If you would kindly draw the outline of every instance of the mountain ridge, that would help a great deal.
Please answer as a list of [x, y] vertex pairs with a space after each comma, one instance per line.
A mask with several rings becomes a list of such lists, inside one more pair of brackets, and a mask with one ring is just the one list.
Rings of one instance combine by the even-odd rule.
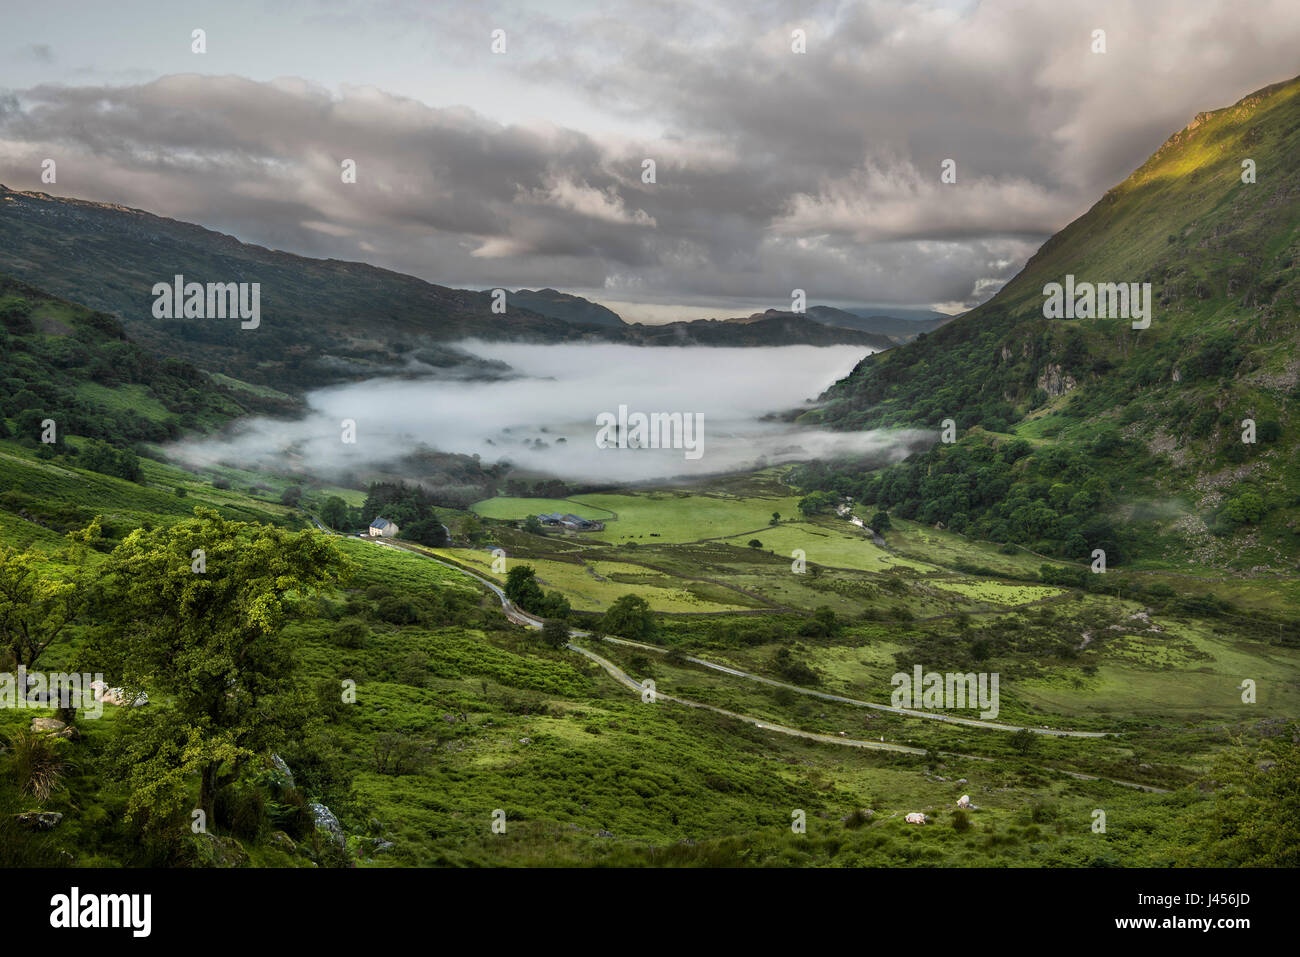
[[[881, 355], [870, 356], [824, 393], [812, 418], [831, 428], [925, 427], [937, 430], [950, 418], [964, 441], [974, 445], [1000, 434], [1086, 454], [1102, 436], [1107, 449], [1122, 442], [1129, 452], [1108, 464], [1121, 526], [1147, 527], [1150, 539], [1203, 562], [1287, 563], [1300, 546], [1300, 468], [1291, 454], [1300, 424], [1292, 410], [1300, 396], [1300, 278], [1300, 179], [1292, 159], [1300, 153], [1300, 77], [1263, 88], [1226, 107], [1200, 113], [1131, 174], [1040, 247], [1016, 276], [990, 300], [924, 337]], [[1070, 275], [1082, 282], [1152, 283], [1153, 313], [1149, 328], [1135, 329], [1126, 318], [1045, 319], [1045, 289]], [[1017, 465], [1031, 502], [1049, 500], [1034, 464]], [[1143, 502], [1169, 502], [1167, 516], [1143, 518]], [[941, 465], [953, 447], [936, 447], [926, 460], [932, 469]], [[948, 524], [961, 510], [934, 511], [933, 520]], [[971, 531], [989, 535], [998, 527], [992, 518]], [[1255, 182], [1246, 182], [1246, 160], [1254, 161]], [[1002, 506], [986, 503], [990, 516]]]
[[[773, 323], [757, 331], [683, 323], [668, 328], [631, 326], [601, 304], [554, 290], [522, 290], [506, 297], [506, 314], [493, 313], [494, 293], [444, 286], [365, 262], [314, 258], [241, 241], [234, 236], [136, 208], [38, 192], [15, 191], [0, 185], [0, 271], [64, 298], [120, 317], [132, 338], [155, 354], [171, 356], [244, 381], [296, 392], [337, 381], [389, 374], [409, 366], [412, 359], [431, 367], [472, 367], [475, 360], [451, 344], [466, 338], [541, 342], [623, 342], [636, 345], [721, 345], [860, 344], [889, 347], [852, 330], [835, 331], [811, 322]], [[179, 274], [198, 282], [259, 282], [263, 319], [255, 335], [234, 322], [159, 320], [151, 316], [152, 287]]]

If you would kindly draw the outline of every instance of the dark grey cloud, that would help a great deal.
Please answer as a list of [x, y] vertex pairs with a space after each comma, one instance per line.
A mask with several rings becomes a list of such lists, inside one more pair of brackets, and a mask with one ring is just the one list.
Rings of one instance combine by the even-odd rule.
[[[0, 182], [136, 206], [306, 254], [365, 260], [453, 285], [551, 286], [604, 292], [609, 298], [662, 302], [733, 301], [779, 304], [798, 286], [815, 302], [971, 303], [992, 293], [1046, 237], [1079, 214], [1201, 109], [1215, 108], [1295, 71], [1292, 47], [1300, 10], [1291, 0], [1263, 0], [1247, 13], [1229, 3], [1185, 4], [1176, 0], [1087, 3], [761, 3], [738, 5], [615, 0], [599, 3], [476, 5], [481, 42], [446, 47], [464, 78], [436, 105], [366, 86], [333, 88], [304, 79], [257, 81], [234, 75], [172, 74], [132, 85], [44, 85], [0, 92]], [[498, 88], [554, 91], [557, 107], [529, 123], [503, 123], [477, 109], [476, 85], [490, 82]], [[391, 1], [373, 9], [435, 37], [464, 31], [466, 7]], [[339, 26], [339, 56], [360, 8], [336, 3], [312, 15]], [[485, 35], [496, 24], [509, 31], [510, 55], [488, 58]], [[40, 160], [59, 160], [57, 187], [39, 184]], [[342, 184], [338, 166], [345, 157], [358, 163], [358, 183]], [[956, 160], [958, 184], [939, 183], [940, 163]], [[1095, 28], [1107, 30], [1106, 54], [1088, 52]], [[807, 31], [807, 54], [790, 52], [794, 29]], [[657, 184], [640, 181], [645, 158], [657, 163]]]

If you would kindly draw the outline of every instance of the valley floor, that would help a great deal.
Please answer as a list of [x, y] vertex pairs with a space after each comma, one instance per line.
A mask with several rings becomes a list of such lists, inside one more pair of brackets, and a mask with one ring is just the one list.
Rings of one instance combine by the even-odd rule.
[[[1211, 783], [1262, 765], [1300, 707], [1300, 651], [1226, 614], [1197, 616], [1171, 600], [1045, 584], [1041, 566], [1062, 564], [901, 521], [876, 545], [864, 530], [837, 516], [802, 518], [778, 470], [721, 481], [712, 489], [654, 489], [560, 500], [494, 499], [474, 506], [488, 521], [479, 545], [444, 549], [333, 536], [358, 569], [355, 582], [288, 626], [298, 666], [320, 698], [320, 722], [282, 754], [302, 790], [338, 815], [347, 859], [365, 866], [508, 865], [1155, 866], [1223, 863], [1224, 849], [1206, 836], [1226, 813]], [[0, 532], [8, 544], [33, 548], [59, 570], [62, 537], [40, 519], [57, 503], [121, 524], [176, 521], [197, 505], [303, 528], [307, 517], [273, 502], [279, 491], [222, 490], [168, 465], [147, 461], [143, 486], [45, 463], [18, 447], [0, 449], [11, 486], [47, 506], [0, 510]], [[125, 796], [106, 776], [110, 743], [123, 710], [110, 705], [101, 721], [86, 721], [66, 790], [42, 805], [65, 816], [41, 845], [81, 866], [137, 863], [122, 813]], [[926, 671], [999, 674], [999, 710], [895, 708], [892, 677], [917, 665]], [[574, 612], [569, 647], [548, 648], [527, 616], [501, 598], [507, 570], [532, 565], [540, 585], [568, 597]], [[248, 864], [297, 866], [325, 863], [318, 835], [288, 834], [272, 805], [262, 823], [234, 835]], [[1296, 580], [1184, 579], [1144, 568], [1144, 580], [1173, 582], [1183, 595], [1233, 588], [1240, 616], [1290, 600]], [[658, 631], [643, 640], [593, 634], [614, 601], [638, 595], [657, 613]], [[598, 515], [600, 532], [529, 534], [514, 524], [536, 510]], [[0, 711], [0, 733], [11, 735], [30, 722], [34, 712]], [[7, 773], [0, 783], [0, 803], [26, 810]], [[337, 703], [339, 682], [355, 682], [355, 703]], [[1259, 689], [1254, 704], [1241, 700], [1247, 678]]]

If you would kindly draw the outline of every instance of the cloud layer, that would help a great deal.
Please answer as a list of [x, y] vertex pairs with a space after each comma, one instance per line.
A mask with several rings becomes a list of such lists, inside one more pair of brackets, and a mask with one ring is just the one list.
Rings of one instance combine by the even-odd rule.
[[[279, 469], [290, 463], [318, 477], [338, 476], [392, 465], [422, 446], [440, 451], [479, 455], [485, 463], [505, 461], [521, 469], [576, 481], [642, 482], [719, 473], [780, 462], [872, 453], [902, 456], [905, 441], [931, 442], [935, 436], [864, 433], [828, 433], [763, 419], [805, 405], [820, 390], [847, 373], [869, 351], [857, 347], [703, 348], [662, 348], [613, 345], [527, 345], [469, 342], [461, 345], [477, 356], [509, 363], [519, 375], [489, 382], [467, 382], [433, 376], [407, 379], [384, 378], [310, 393], [310, 413], [300, 421], [257, 419], [240, 422], [237, 433], [227, 438], [180, 443], [169, 451], [194, 466], [223, 464]], [[596, 418], [605, 411], [617, 416], [620, 404], [632, 412], [701, 414], [704, 427], [700, 458], [688, 458], [685, 449], [598, 448]], [[356, 443], [343, 443], [343, 420], [355, 421]]]
[[[445, 58], [458, 79], [422, 99], [370, 86], [331, 82], [353, 55], [359, 81], [382, 49], [356, 48], [375, 9], [334, 3], [310, 20], [320, 65], [308, 79], [172, 73], [131, 85], [45, 83], [0, 92], [0, 180], [9, 185], [128, 204], [228, 231], [248, 240], [314, 255], [366, 260], [455, 286], [556, 286], [623, 300], [684, 304], [727, 301], [779, 306], [797, 286], [814, 302], [974, 303], [1010, 277], [1042, 240], [1079, 214], [1201, 109], [1214, 108], [1292, 72], [1300, 7], [1290, 0], [1266, 0], [1251, 6], [1166, 0], [1077, 4], [1006, 0], [984, 3], [647, 4], [613, 0], [560, 6], [499, 3], [482, 7], [479, 34], [467, 34], [462, 6], [390, 3], [380, 9], [395, 22], [452, 39]], [[554, 109], [536, 108], [528, 122], [500, 122], [491, 116], [502, 89], [534, 102], [538, 90], [554, 94]], [[29, 41], [14, 51], [47, 64], [62, 63], [57, 45]], [[508, 53], [490, 54], [487, 24], [508, 28]], [[57, 186], [41, 186], [40, 163], [47, 156], [59, 162]], [[1106, 30], [1107, 53], [1090, 53], [1094, 29]], [[944, 159], [956, 161], [957, 183], [939, 182]], [[357, 183], [341, 183], [340, 163], [357, 163]], [[806, 31], [807, 54], [791, 52], [794, 30]], [[644, 160], [656, 163], [656, 183], [642, 182]]]

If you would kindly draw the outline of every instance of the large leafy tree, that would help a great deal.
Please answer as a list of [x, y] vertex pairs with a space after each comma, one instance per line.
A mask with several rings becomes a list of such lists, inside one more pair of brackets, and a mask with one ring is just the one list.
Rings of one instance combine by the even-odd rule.
[[84, 578], [89, 548], [102, 538], [101, 519], [97, 517], [86, 528], [67, 533], [68, 549], [56, 557], [69, 570], [64, 578], [49, 577], [44, 571], [49, 559], [30, 550], [21, 552], [9, 547], [0, 548], [0, 650], [15, 665], [34, 670], [44, 652], [62, 635], [84, 609], [86, 591]]
[[310, 721], [310, 695], [295, 678], [294, 658], [281, 630], [301, 599], [346, 580], [352, 566], [329, 538], [312, 531], [293, 533], [274, 527], [227, 521], [214, 511], [199, 508], [195, 518], [164, 529], [133, 532], [111, 555], [100, 583], [100, 604], [109, 622], [97, 640], [106, 665], [116, 669], [130, 693], [145, 688], [154, 696], [149, 708], [133, 709], [122, 723], [121, 753], [131, 794], [127, 813], [142, 823], [170, 821], [189, 801], [191, 776], [199, 776], [199, 806], [211, 821], [216, 791], [239, 776], [241, 765], [252, 756], [273, 750]]
[[1227, 750], [1217, 759], [1211, 777], [1218, 789], [1212, 809], [1206, 812], [1195, 833], [1199, 840], [1182, 853], [1192, 866], [1233, 867], [1300, 867], [1300, 747], [1296, 743], [1300, 727], [1292, 723], [1280, 736], [1262, 741], [1257, 748], [1240, 747]]
[[558, 591], [545, 592], [537, 582], [534, 567], [527, 565], [517, 565], [508, 572], [504, 590], [507, 598], [518, 607], [535, 615], [558, 619], [567, 618], [571, 610], [570, 602]]
[[508, 571], [504, 591], [507, 598], [516, 605], [526, 610], [538, 607], [541, 603], [544, 596], [542, 588], [536, 581], [534, 568], [529, 565], [516, 565]]
[[342, 529], [348, 525], [351, 517], [349, 508], [345, 500], [335, 494], [327, 498], [321, 507], [320, 516], [322, 521], [328, 526], [336, 530]]
[[655, 636], [657, 629], [649, 604], [644, 598], [634, 594], [626, 594], [616, 599], [602, 617], [601, 629], [604, 633], [634, 640], [650, 640]]

